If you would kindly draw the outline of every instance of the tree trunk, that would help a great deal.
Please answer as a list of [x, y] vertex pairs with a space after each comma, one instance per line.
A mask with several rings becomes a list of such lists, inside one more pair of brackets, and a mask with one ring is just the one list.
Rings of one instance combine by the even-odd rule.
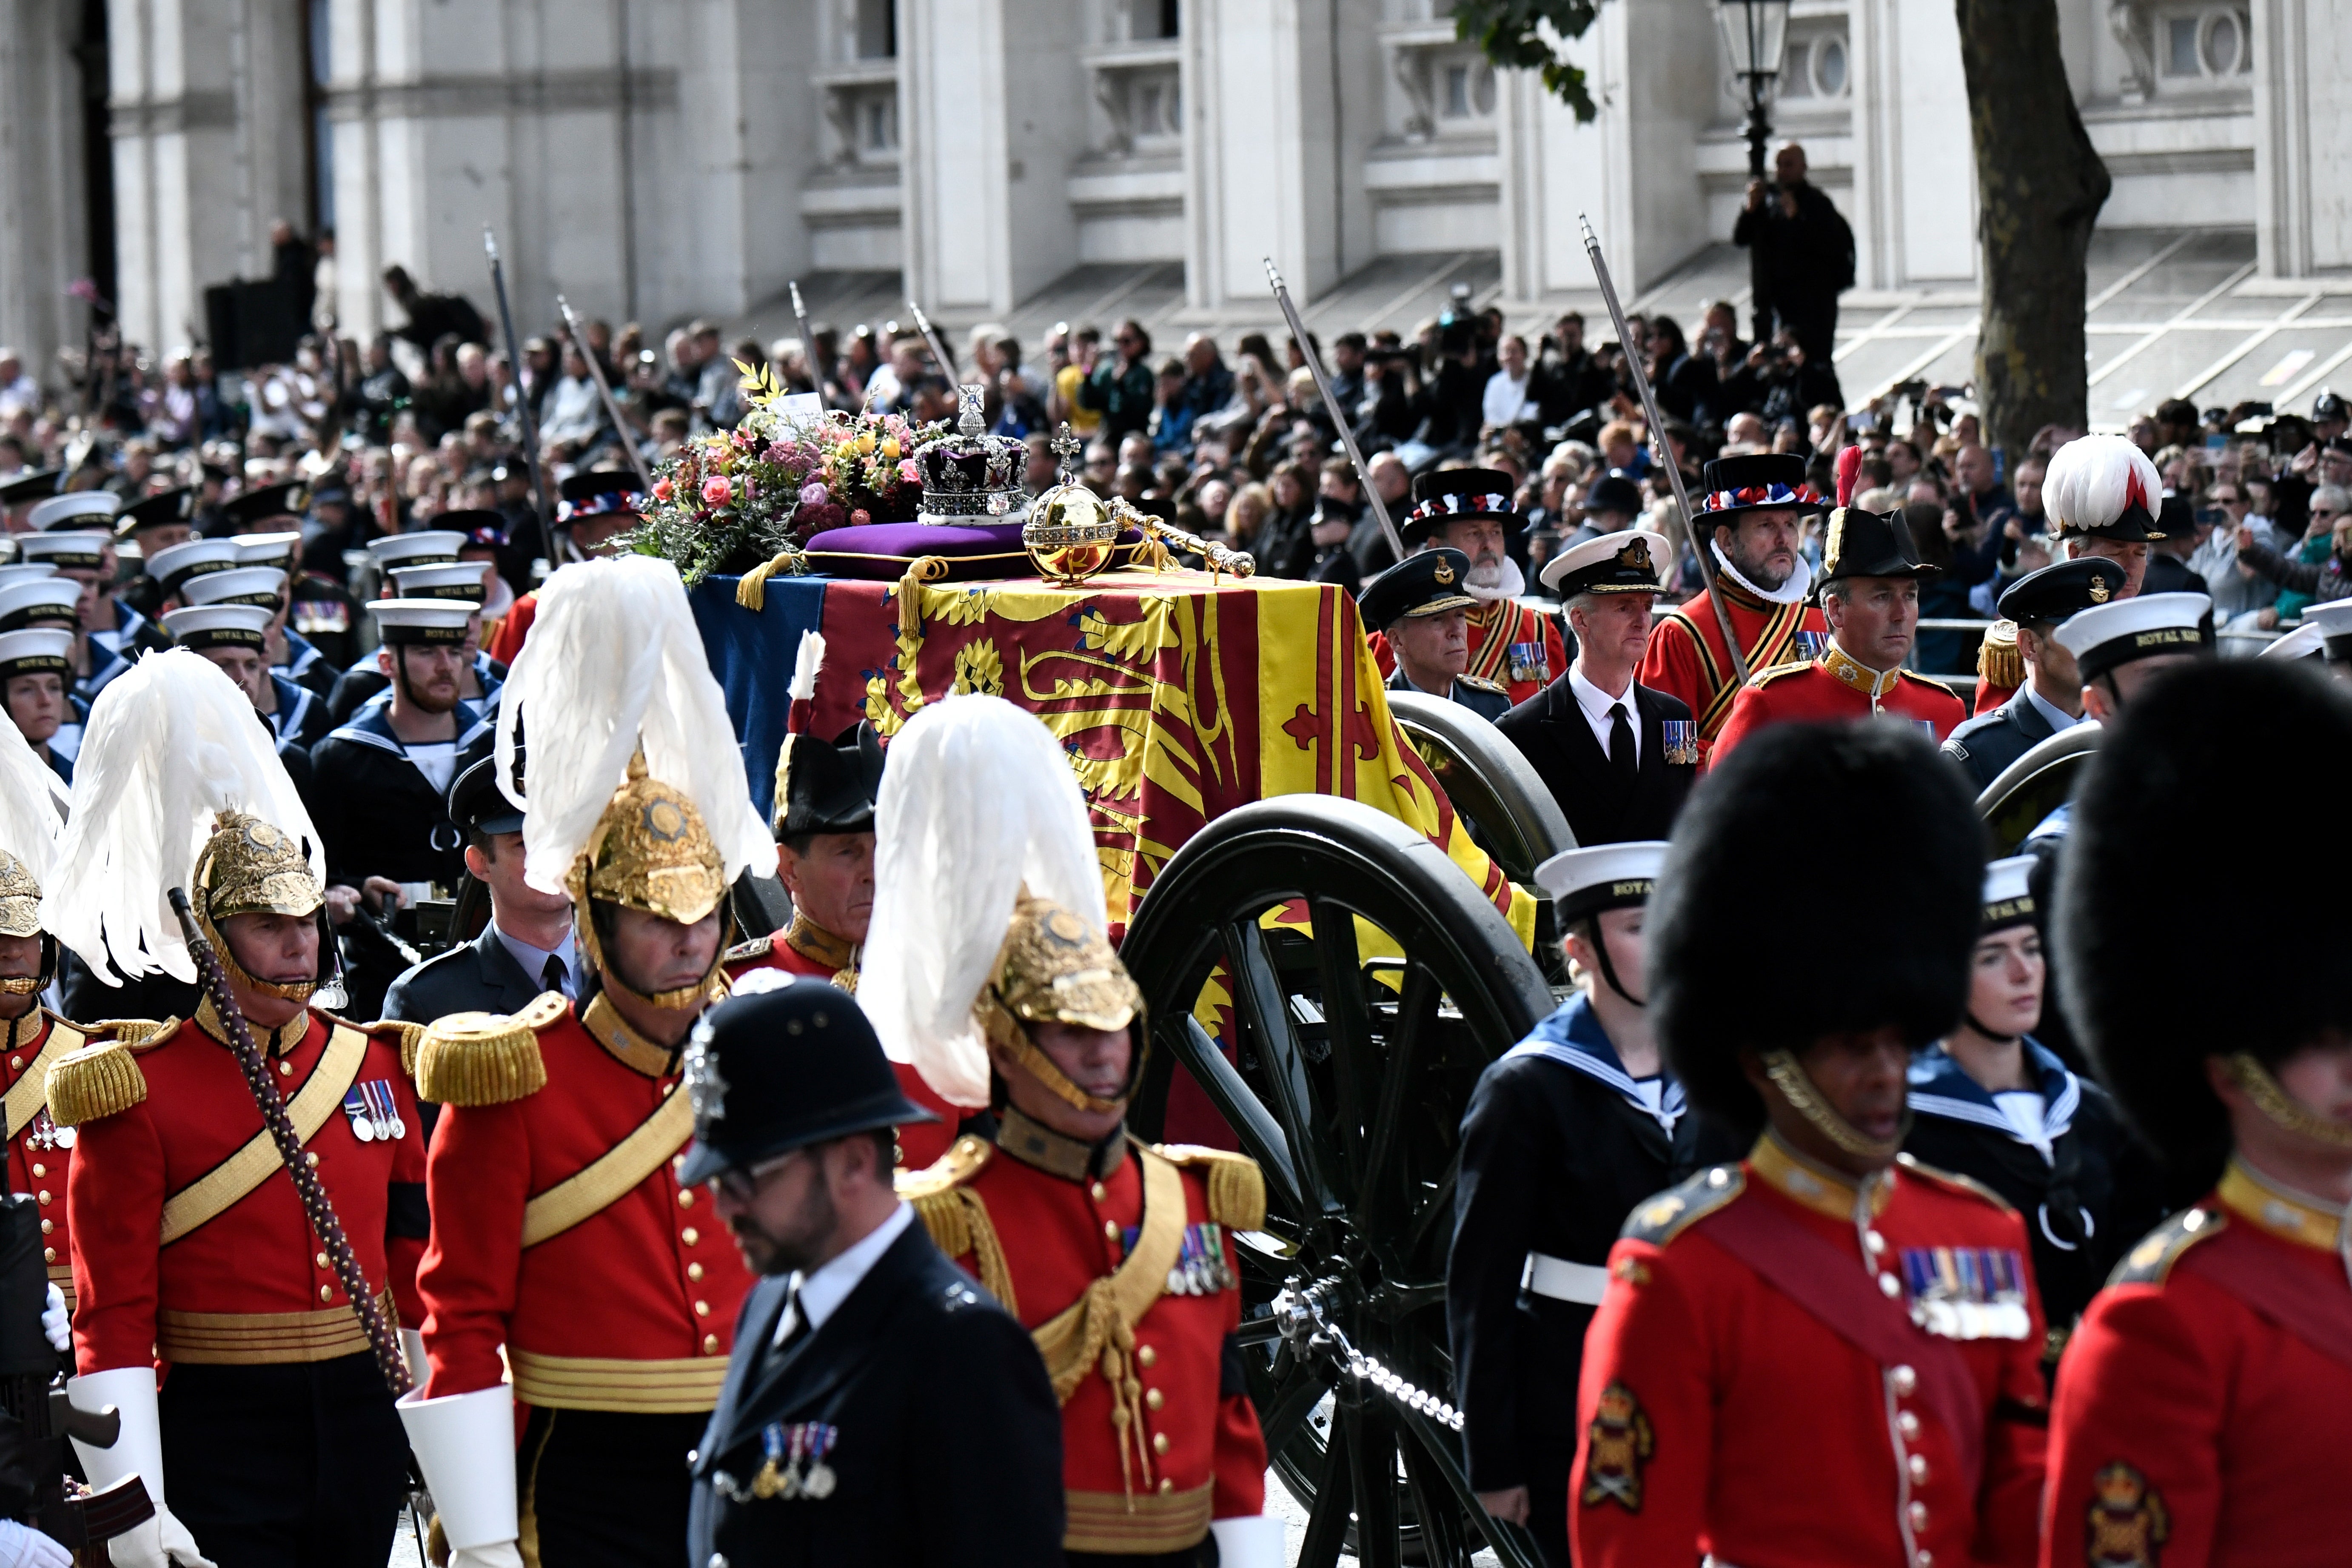
[[2015, 466], [2040, 428], [2053, 422], [2081, 430], [2088, 426], [2085, 352], [2085, 247], [2112, 184], [2078, 114], [2062, 59], [2056, 0], [1956, 0], [1979, 189], [1983, 289], [1975, 381], [1988, 440]]

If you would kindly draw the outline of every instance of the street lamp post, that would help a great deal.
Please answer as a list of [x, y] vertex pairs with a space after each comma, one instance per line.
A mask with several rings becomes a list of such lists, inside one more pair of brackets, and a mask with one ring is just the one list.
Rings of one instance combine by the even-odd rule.
[[[1765, 149], [1771, 132], [1766, 110], [1783, 64], [1790, 0], [1720, 0], [1717, 12], [1718, 26], [1733, 72], [1746, 85], [1748, 101], [1747, 137], [1750, 180], [1763, 180], [1766, 173]], [[1766, 276], [1765, 248], [1759, 234], [1753, 234], [1750, 242], [1753, 340], [1763, 342], [1769, 330], [1773, 313]]]

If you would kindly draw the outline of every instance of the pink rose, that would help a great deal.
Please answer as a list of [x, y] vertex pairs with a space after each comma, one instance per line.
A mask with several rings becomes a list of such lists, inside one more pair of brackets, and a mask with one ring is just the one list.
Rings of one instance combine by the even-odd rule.
[[671, 479], [667, 476], [656, 480], [653, 487], [653, 493], [656, 500], [666, 502], [672, 500], [675, 491], [675, 488]]
[[799, 502], [804, 506], [814, 507], [825, 505], [831, 499], [826, 486], [818, 482], [812, 482], [803, 486], [799, 492]]
[[919, 469], [914, 460], [910, 458], [902, 460], [898, 467], [898, 479], [906, 483], [919, 483], [920, 477]]
[[706, 504], [715, 507], [727, 505], [730, 498], [730, 484], [724, 477], [713, 476], [705, 479], [701, 488], [701, 496]]
[[850, 521], [854, 526], [862, 527], [870, 525], [872, 520], [870, 512], [865, 509], [857, 509], [850, 514]]

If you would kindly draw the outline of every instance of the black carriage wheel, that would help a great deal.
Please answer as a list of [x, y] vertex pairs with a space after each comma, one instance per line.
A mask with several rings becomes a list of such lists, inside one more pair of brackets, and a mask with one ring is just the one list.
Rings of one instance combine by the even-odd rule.
[[[1359, 1350], [1421, 1390], [1451, 1400], [1452, 1373], [1443, 1307], [1461, 1113], [1479, 1071], [1552, 1008], [1552, 991], [1505, 919], [1445, 855], [1413, 829], [1361, 804], [1326, 795], [1264, 800], [1225, 815], [1190, 840], [1157, 878], [1127, 936], [1121, 954], [1151, 1006], [1153, 1053], [1132, 1110], [1138, 1131], [1159, 1137], [1177, 1067], [1192, 1075], [1267, 1174], [1266, 1230], [1241, 1239], [1246, 1370], [1275, 1468], [1311, 1513], [1301, 1568], [1329, 1568], [1345, 1547], [1369, 1568], [1415, 1562], [1464, 1565], [1482, 1535], [1513, 1568], [1535, 1562], [1524, 1534], [1487, 1519], [1468, 1489], [1458, 1435], [1425, 1411], [1407, 1406], [1283, 1337], [1273, 1309], [1277, 1294], [1318, 1289], [1328, 1320]], [[1220, 965], [1231, 996], [1237, 1047], [1230, 1061], [1193, 1014], [1204, 985]], [[1387, 935], [1402, 957], [1366, 954], [1359, 944], [1357, 917]], [[1261, 923], [1267, 911], [1303, 904], [1312, 930]]]
[[2040, 741], [2004, 770], [1977, 796], [1976, 808], [1990, 830], [2000, 855], [2014, 855], [2032, 830], [2052, 812], [2070, 799], [2080, 774], [2095, 752], [2102, 731], [2097, 725], [2079, 724]]
[[1421, 750], [1456, 810], [1477, 827], [1481, 843], [1514, 881], [1530, 882], [1536, 867], [1551, 856], [1579, 847], [1563, 812], [1540, 775], [1510, 741], [1489, 721], [1452, 700], [1417, 692], [1389, 692], [1391, 710], [1408, 736]]

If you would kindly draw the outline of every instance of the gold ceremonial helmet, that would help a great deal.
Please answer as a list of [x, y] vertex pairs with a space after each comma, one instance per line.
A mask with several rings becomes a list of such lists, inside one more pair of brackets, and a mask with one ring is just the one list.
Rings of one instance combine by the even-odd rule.
[[1103, 1100], [1078, 1088], [1035, 1046], [1025, 1025], [1056, 1023], [1106, 1031], [1127, 1027], [1142, 1015], [1142, 996], [1105, 936], [1072, 910], [1024, 890], [1017, 901], [1012, 924], [973, 1010], [986, 1037], [1001, 1046], [1057, 1098], [1080, 1110], [1099, 1112], [1121, 1108], [1139, 1076], [1146, 1043], [1137, 1039], [1127, 1088], [1118, 1099]]
[[[215, 814], [215, 830], [200, 853], [195, 868], [194, 907], [198, 922], [233, 979], [261, 993], [287, 1000], [308, 1001], [320, 982], [283, 984], [260, 980], [243, 971], [219, 928], [221, 921], [243, 913], [315, 916], [325, 903], [322, 889], [310, 867], [306, 847], [268, 822], [242, 812], [227, 811]], [[322, 931], [322, 962], [328, 962], [332, 938]]]
[[[576, 907], [592, 915], [580, 923], [580, 935], [606, 986], [638, 994], [616, 976], [605, 957], [590, 906], [591, 900], [639, 910], [685, 925], [698, 922], [719, 906], [729, 891], [722, 858], [699, 810], [682, 791], [648, 775], [641, 751], [631, 759], [626, 782], [612, 797], [567, 879], [567, 889]], [[721, 972], [720, 957], [715, 956], [709, 972], [693, 985], [646, 995], [642, 999], [662, 1008], [693, 1008], [715, 994]]]
[[40, 938], [42, 945], [41, 964], [37, 975], [0, 976], [0, 993], [16, 995], [31, 994], [44, 988], [55, 969], [55, 944], [41, 929], [37, 914], [43, 890], [24, 863], [12, 854], [0, 849], [0, 936]]

